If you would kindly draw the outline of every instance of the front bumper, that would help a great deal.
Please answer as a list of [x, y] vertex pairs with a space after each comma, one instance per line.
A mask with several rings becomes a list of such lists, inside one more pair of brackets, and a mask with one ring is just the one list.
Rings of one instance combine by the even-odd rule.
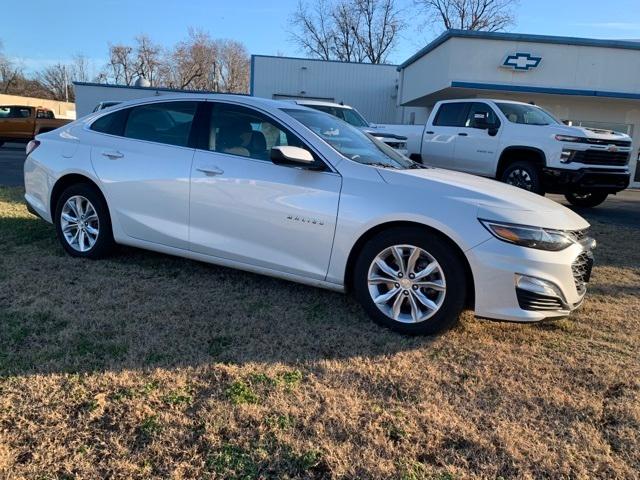
[[[535, 322], [550, 318], [564, 317], [580, 306], [583, 300], [590, 275], [592, 263], [590, 239], [586, 239], [559, 252], [551, 252], [521, 247], [492, 238], [466, 252], [473, 274], [475, 286], [475, 314], [479, 317], [500, 320], [522, 322]], [[546, 290], [532, 287], [532, 282], [521, 282], [521, 278], [539, 280], [541, 284], [549, 286]], [[587, 264], [582, 263], [586, 255], [591, 259]]]
[[628, 170], [612, 169], [584, 168], [575, 170], [552, 168], [543, 168], [545, 186], [549, 192], [556, 193], [591, 191], [604, 191], [614, 193], [626, 189], [630, 181], [630, 174]]

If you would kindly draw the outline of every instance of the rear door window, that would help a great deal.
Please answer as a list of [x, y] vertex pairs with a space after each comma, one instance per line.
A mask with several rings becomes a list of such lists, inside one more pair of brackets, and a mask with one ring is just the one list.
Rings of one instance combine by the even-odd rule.
[[129, 110], [125, 109], [126, 110], [121, 110], [108, 115], [103, 116], [94, 121], [90, 127], [91, 130], [102, 133], [119, 136], [123, 135], [124, 130]]
[[124, 137], [184, 147], [188, 145], [191, 128], [199, 102], [189, 101], [177, 101], [175, 102], [154, 103], [130, 108], [124, 131]]
[[440, 126], [463, 127], [467, 119], [468, 112], [471, 105], [471, 102], [455, 102], [453, 103], [448, 103], [441, 105], [439, 110], [435, 118], [434, 123], [435, 126]]

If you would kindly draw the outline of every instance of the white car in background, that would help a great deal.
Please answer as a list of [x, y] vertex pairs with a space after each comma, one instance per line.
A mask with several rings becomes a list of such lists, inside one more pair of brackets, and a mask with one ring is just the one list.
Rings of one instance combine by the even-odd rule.
[[390, 132], [382, 128], [375, 124], [370, 123], [354, 108], [348, 105], [324, 101], [300, 99], [293, 100], [296, 104], [324, 112], [330, 114], [375, 137], [395, 150], [399, 153], [406, 156], [408, 155], [407, 144], [407, 137]]
[[567, 315], [582, 302], [591, 270], [594, 241], [587, 236], [588, 223], [567, 208], [521, 189], [467, 174], [423, 167], [335, 117], [290, 103], [244, 96], [195, 95], [137, 100], [94, 113], [53, 132], [40, 135], [28, 145], [24, 169], [27, 207], [55, 227], [63, 248], [73, 257], [96, 258], [106, 255], [118, 243], [259, 273], [339, 291], [352, 291], [374, 321], [406, 334], [430, 334], [453, 326], [464, 306], [470, 306], [479, 317], [526, 322]]

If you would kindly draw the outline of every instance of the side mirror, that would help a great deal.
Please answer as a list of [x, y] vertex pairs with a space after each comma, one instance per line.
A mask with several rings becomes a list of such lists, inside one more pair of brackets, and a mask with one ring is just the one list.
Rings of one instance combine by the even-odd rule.
[[494, 126], [490, 126], [487, 130], [487, 132], [489, 136], [496, 136], [499, 130], [499, 129], [497, 126], [493, 125]]
[[270, 157], [272, 162], [277, 165], [312, 168], [315, 166], [315, 160], [312, 154], [305, 149], [293, 146], [276, 146], [271, 149]]

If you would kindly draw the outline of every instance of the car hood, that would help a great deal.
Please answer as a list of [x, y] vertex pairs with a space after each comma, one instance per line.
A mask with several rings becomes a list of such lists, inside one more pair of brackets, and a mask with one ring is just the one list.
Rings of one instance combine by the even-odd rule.
[[551, 130], [553, 134], [558, 134], [572, 136], [583, 137], [602, 140], [614, 140], [631, 141], [631, 137], [623, 133], [608, 130], [592, 128], [560, 125], [551, 125], [546, 128]]
[[400, 170], [380, 168], [379, 172], [385, 182], [394, 185], [415, 189], [415, 196], [433, 205], [446, 200], [471, 204], [477, 207], [478, 218], [564, 230], [574, 230], [587, 228], [589, 223], [571, 210], [554, 201], [527, 191], [489, 179], [459, 172], [435, 168]]

